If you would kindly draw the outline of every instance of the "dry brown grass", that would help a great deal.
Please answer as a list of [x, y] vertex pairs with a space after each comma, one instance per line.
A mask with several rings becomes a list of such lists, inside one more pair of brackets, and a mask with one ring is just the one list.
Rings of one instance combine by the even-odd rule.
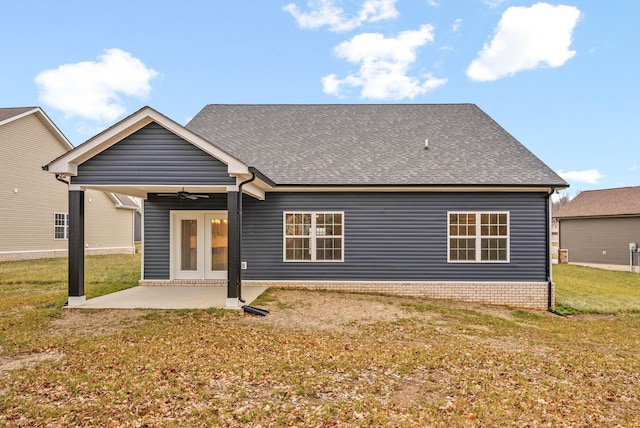
[[395, 297], [299, 291], [273, 290], [257, 303], [272, 312], [263, 318], [222, 311], [97, 311], [65, 310], [42, 329], [33, 362], [0, 370], [0, 423], [9, 426], [502, 426], [640, 426], [640, 337], [640, 319], [637, 315], [560, 317], [547, 313], [519, 311], [503, 308]]

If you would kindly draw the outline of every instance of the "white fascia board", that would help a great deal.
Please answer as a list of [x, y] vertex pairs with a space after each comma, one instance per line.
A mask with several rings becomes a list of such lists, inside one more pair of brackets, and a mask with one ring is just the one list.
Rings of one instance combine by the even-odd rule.
[[77, 165], [78, 165], [105, 150], [153, 121], [150, 117], [146, 115], [143, 108], [137, 113], [125, 119], [119, 123], [109, 128], [66, 154], [61, 156], [49, 164], [49, 172], [65, 175], [77, 175]]
[[112, 192], [104, 192], [112, 201], [114, 204], [115, 208], [122, 209], [126, 209], [134, 211], [135, 211], [140, 208], [138, 207], [134, 207], [130, 205], [126, 205], [118, 196], [116, 193]]
[[254, 184], [252, 181], [252, 183], [248, 183], [244, 185], [242, 189], [244, 194], [245, 193], [259, 200], [264, 200], [265, 198], [265, 190], [261, 188], [258, 184]]
[[149, 107], [145, 107], [127, 118], [116, 124], [64, 155], [55, 160], [49, 164], [49, 172], [66, 175], [76, 175], [78, 165], [103, 151], [152, 122], [156, 123], [229, 166], [228, 171], [229, 175], [249, 174], [247, 165], [212, 144], [188, 129]]
[[511, 186], [507, 187], [495, 186], [396, 186], [318, 186], [311, 185], [307, 186], [288, 186], [284, 185], [272, 188], [271, 191], [276, 192], [372, 192], [451, 192], [459, 193], [466, 192], [472, 193], [487, 192], [522, 192], [531, 193], [550, 192], [552, 187], [521, 187]]
[[60, 142], [63, 147], [68, 151], [73, 149], [73, 145], [71, 143], [40, 107], [37, 107], [22, 113], [11, 117], [3, 121], [0, 121], [0, 126], [1, 126], [20, 119], [30, 115], [35, 114], [52, 133], [56, 139]]
[[8, 118], [4, 120], [0, 120], [0, 126], [5, 125], [8, 123], [10, 123], [28, 116], [31, 114], [37, 113], [38, 111], [42, 112], [43, 111], [39, 107], [35, 107], [30, 110], [28, 110], [24, 112]]
[[40, 110], [39, 106], [32, 109], [24, 112], [23, 113], [12, 116], [2, 121], [0, 121], [0, 126], [7, 124], [20, 119], [27, 116], [31, 114], [33, 114]]
[[173, 133], [191, 143], [195, 146], [224, 163], [228, 166], [228, 171], [229, 175], [248, 174], [248, 166], [242, 162], [203, 138], [181, 125], [154, 110], [149, 108], [151, 113], [150, 115], [154, 121]]
[[45, 125], [53, 134], [56, 138], [66, 150], [72, 150], [74, 147], [70, 141], [66, 137], [59, 129], [50, 119], [42, 109], [38, 107], [37, 110], [37, 115], [40, 119]]
[[[243, 186], [242, 189], [243, 194], [249, 195], [259, 200], [264, 200], [266, 196], [265, 190], [258, 185], [252, 182], [253, 183], [248, 183]], [[226, 193], [233, 192], [239, 192], [239, 185], [234, 185], [232, 186], [226, 186]]]

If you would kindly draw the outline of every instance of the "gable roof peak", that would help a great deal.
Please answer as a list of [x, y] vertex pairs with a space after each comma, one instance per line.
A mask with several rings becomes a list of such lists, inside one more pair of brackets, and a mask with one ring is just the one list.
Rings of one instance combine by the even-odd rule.
[[74, 146], [72, 144], [41, 108], [36, 106], [37, 107], [24, 107], [0, 108], [0, 126], [13, 122], [29, 115], [33, 114], [44, 124], [63, 147], [67, 150], [71, 150]]

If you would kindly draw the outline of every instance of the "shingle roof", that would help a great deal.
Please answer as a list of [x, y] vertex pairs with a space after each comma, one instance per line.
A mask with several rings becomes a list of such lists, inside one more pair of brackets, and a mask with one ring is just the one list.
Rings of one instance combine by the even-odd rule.
[[33, 110], [36, 107], [22, 107], [20, 108], [0, 108], [0, 122], [2, 122], [15, 116], [17, 116], [23, 113]]
[[[431, 185], [568, 186], [563, 180], [474, 104], [430, 104], [378, 105], [352, 104], [348, 105], [209, 105], [203, 108], [186, 127], [246, 164], [256, 168], [279, 185]], [[427, 138], [430, 148], [424, 149]]]
[[558, 211], [553, 217], [558, 218], [586, 217], [605, 216], [617, 216], [640, 215], [640, 186], [628, 187], [598, 190], [584, 191], [580, 193], [573, 199]]

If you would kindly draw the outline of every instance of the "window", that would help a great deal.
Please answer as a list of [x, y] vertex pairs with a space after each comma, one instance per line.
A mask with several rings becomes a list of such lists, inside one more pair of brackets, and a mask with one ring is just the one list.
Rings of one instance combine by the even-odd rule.
[[344, 214], [340, 212], [302, 212], [298, 213], [284, 213], [284, 261], [291, 262], [295, 261], [330, 262], [343, 261], [344, 244], [343, 233], [343, 222]]
[[69, 227], [68, 220], [68, 213], [54, 213], [54, 239], [64, 240], [68, 239], [68, 231]]
[[449, 212], [448, 217], [448, 262], [509, 262], [509, 212]]

